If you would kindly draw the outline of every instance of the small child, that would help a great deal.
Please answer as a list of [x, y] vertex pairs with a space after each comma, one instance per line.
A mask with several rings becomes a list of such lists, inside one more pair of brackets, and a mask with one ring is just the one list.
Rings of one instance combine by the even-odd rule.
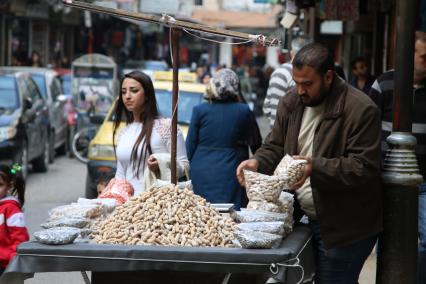
[[25, 226], [25, 220], [21, 207], [24, 203], [25, 186], [25, 182], [21, 174], [21, 167], [15, 164], [11, 167], [4, 165], [0, 165], [0, 276], [1, 276], [9, 263], [15, 255], [17, 246], [22, 243], [29, 240], [28, 232]]
[[114, 176], [115, 175], [109, 174], [103, 174], [105, 175], [101, 175], [96, 181], [97, 192], [98, 196], [102, 193], [108, 184]]

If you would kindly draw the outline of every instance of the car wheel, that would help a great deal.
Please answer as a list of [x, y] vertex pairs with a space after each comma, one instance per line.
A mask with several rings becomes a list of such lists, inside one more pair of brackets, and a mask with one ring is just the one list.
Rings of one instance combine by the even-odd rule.
[[87, 173], [86, 177], [85, 194], [86, 198], [91, 199], [93, 199], [97, 197], [97, 190], [94, 184], [90, 179], [90, 177]]
[[27, 178], [29, 169], [28, 164], [28, 145], [26, 140], [25, 139], [22, 143], [21, 154], [14, 160], [21, 165], [21, 172], [24, 179], [26, 179]]
[[60, 155], [66, 155], [69, 150], [68, 147], [68, 135], [69, 131], [67, 129], [67, 136], [65, 140], [61, 146], [57, 149], [57, 153]]
[[48, 155], [49, 159], [49, 163], [53, 163], [55, 158], [55, 139], [54, 130], [52, 130], [52, 132], [49, 136], [49, 153]]
[[33, 163], [34, 169], [35, 171], [40, 172], [46, 172], [48, 171], [49, 157], [50, 149], [50, 145], [49, 140], [51, 139], [46, 139], [42, 155], [41, 155], [35, 159]]

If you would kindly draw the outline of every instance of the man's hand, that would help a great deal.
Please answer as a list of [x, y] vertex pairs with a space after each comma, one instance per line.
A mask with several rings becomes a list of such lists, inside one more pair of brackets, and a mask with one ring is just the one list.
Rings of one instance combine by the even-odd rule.
[[304, 166], [304, 172], [302, 178], [294, 184], [293, 185], [291, 188], [292, 191], [295, 191], [301, 187], [302, 187], [308, 177], [310, 177], [310, 176], [312, 172], [312, 161], [311, 157], [303, 156], [293, 156], [293, 159], [298, 160], [306, 160], [307, 162]]
[[236, 172], [237, 178], [239, 182], [242, 186], [245, 186], [245, 183], [243, 169], [244, 169], [252, 171], [257, 172], [259, 164], [259, 163], [257, 160], [253, 159], [242, 161], [238, 167]]
[[148, 159], [147, 161], [147, 165], [150, 171], [151, 171], [157, 175], [159, 175], [159, 167], [158, 162], [155, 158], [155, 157], [151, 155]]

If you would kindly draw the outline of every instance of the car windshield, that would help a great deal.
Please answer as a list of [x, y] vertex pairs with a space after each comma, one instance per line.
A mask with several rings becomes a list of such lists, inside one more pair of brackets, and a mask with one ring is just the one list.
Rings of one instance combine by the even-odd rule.
[[[203, 99], [203, 93], [194, 92], [190, 92], [180, 91], [178, 106], [178, 123], [188, 124], [190, 123], [193, 107], [201, 103]], [[172, 92], [167, 90], [163, 90], [157, 89], [156, 94], [157, 103], [160, 113], [164, 117], [171, 117], [172, 99]]]
[[17, 92], [17, 88], [16, 83], [14, 78], [8, 77], [4, 77], [0, 76], [0, 109], [15, 109], [19, 107], [19, 100]]
[[46, 87], [45, 79], [44, 75], [36, 74], [32, 74], [31, 76], [35, 82], [43, 98], [47, 98], [47, 94]]

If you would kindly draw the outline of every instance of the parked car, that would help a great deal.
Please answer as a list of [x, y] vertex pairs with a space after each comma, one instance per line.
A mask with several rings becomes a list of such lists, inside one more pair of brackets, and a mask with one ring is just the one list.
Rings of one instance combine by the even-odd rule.
[[[116, 168], [115, 154], [112, 141], [113, 127], [113, 110], [114, 106], [112, 106], [93, 140], [89, 143], [86, 183], [86, 198], [92, 198], [96, 197], [96, 183], [105, 176], [114, 176]], [[199, 104], [203, 101], [203, 97], [206, 87], [204, 84], [196, 83], [196, 75], [192, 73], [179, 73], [179, 92], [180, 94], [178, 108], [178, 121], [185, 138], [187, 133], [192, 111], [194, 106]], [[171, 117], [172, 99], [172, 72], [154, 72], [153, 77], [153, 81], [158, 107], [161, 115], [165, 117]]]
[[38, 88], [30, 75], [30, 74], [14, 70], [5, 70], [0, 67], [0, 161], [10, 164], [14, 162], [21, 164], [24, 177], [26, 177], [29, 169], [28, 165], [31, 161], [33, 165], [33, 170], [43, 172], [48, 171], [49, 155], [49, 142], [48, 138], [49, 126], [49, 115], [48, 108]]
[[159, 71], [165, 71], [169, 70], [169, 67], [166, 61], [160, 60], [145, 60], [147, 61], [139, 60], [134, 60], [130, 59], [125, 62], [124, 67], [122, 71], [123, 75], [131, 72], [132, 71], [141, 71], [145, 73], [152, 78], [154, 72]]
[[48, 134], [49, 138], [49, 162], [53, 162], [56, 150], [60, 154], [66, 154], [68, 145], [67, 143], [68, 139], [68, 125], [65, 113], [65, 104], [67, 100], [65, 96], [63, 95], [58, 73], [51, 69], [45, 68], [23, 67], [7, 67], [4, 69], [26, 72], [30, 73], [32, 78], [38, 87], [42, 96], [46, 102], [49, 113], [49, 130]]

